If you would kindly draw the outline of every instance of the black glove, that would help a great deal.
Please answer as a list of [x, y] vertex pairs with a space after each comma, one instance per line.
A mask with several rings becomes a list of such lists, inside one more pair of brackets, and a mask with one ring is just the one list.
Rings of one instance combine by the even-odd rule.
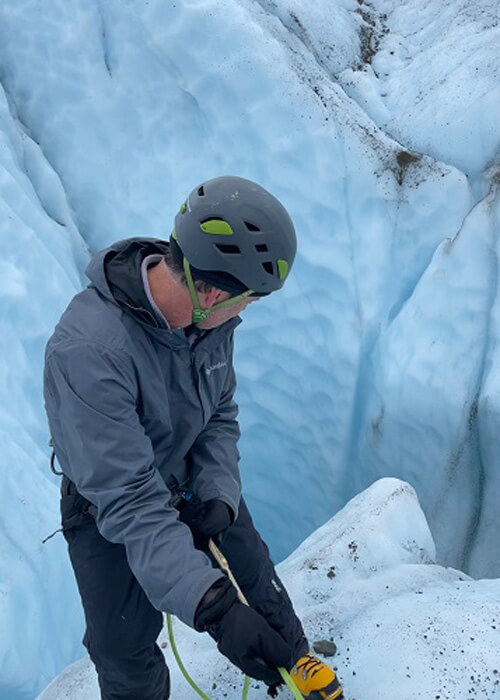
[[282, 666], [288, 669], [292, 666], [293, 650], [276, 631], [272, 629], [263, 617], [254, 610], [238, 601], [235, 589], [228, 579], [219, 579], [207, 592], [198, 606], [195, 617], [195, 628], [199, 631], [208, 631], [217, 643], [219, 651], [247, 675], [270, 685], [278, 682], [282, 679], [276, 668]]
[[187, 525], [191, 529], [195, 546], [200, 549], [207, 549], [209, 538], [213, 539], [216, 544], [220, 544], [227, 530], [232, 523], [232, 511], [226, 503], [218, 499], [213, 499], [203, 502], [197, 500], [183, 501], [180, 510], [179, 519]]
[[268, 686], [267, 693], [267, 695], [273, 698], [277, 697], [278, 691], [278, 689], [283, 683], [282, 679], [280, 683], [276, 683], [272, 685]]

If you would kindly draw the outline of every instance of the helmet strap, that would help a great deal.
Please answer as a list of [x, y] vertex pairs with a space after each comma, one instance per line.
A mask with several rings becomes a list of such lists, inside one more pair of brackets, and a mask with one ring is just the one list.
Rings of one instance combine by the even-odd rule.
[[218, 303], [207, 309], [201, 308], [196, 288], [192, 276], [190, 265], [185, 256], [183, 256], [183, 266], [189, 291], [193, 305], [192, 316], [192, 322], [194, 326], [202, 322], [208, 318], [212, 311], [222, 308], [230, 306], [241, 301], [247, 297], [253, 294], [253, 290], [248, 290], [234, 297]]

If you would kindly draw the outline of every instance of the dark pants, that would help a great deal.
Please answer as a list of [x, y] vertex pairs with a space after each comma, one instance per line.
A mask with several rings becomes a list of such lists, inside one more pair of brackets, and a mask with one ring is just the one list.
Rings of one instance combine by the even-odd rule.
[[[102, 700], [168, 700], [170, 691], [169, 673], [163, 655], [156, 642], [163, 623], [162, 613], [152, 606], [141, 587], [130, 570], [123, 545], [112, 544], [99, 534], [92, 516], [88, 511], [88, 502], [75, 492], [74, 486], [64, 478], [61, 504], [62, 524], [85, 613], [86, 627], [83, 642], [97, 670]], [[228, 531], [220, 547], [249, 603], [296, 649], [296, 659], [309, 648], [300, 622], [296, 616], [289, 598], [271, 562], [268, 549], [256, 531], [243, 498], [240, 503], [238, 519]]]

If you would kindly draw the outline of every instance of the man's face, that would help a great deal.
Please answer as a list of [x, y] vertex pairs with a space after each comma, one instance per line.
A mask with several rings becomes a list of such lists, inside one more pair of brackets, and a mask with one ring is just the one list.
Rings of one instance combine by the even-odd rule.
[[[197, 328], [206, 330], [219, 326], [228, 320], [240, 314], [250, 304], [260, 299], [260, 297], [252, 297], [250, 296], [240, 301], [225, 307], [212, 311], [207, 319], [197, 324]], [[220, 296], [214, 300], [213, 305], [229, 299], [231, 295], [227, 292], [220, 292]]]

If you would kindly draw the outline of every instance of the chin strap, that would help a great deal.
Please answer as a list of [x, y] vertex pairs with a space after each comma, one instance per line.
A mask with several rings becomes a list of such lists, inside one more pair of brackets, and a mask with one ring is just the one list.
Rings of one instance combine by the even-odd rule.
[[253, 290], [248, 290], [243, 293], [222, 302], [218, 303], [207, 309], [202, 309], [200, 306], [198, 297], [194, 282], [192, 277], [190, 265], [186, 257], [183, 257], [183, 263], [184, 271], [193, 306], [192, 317], [192, 323], [196, 325], [207, 319], [211, 313], [211, 312], [220, 308], [227, 307], [239, 302], [253, 294]]

